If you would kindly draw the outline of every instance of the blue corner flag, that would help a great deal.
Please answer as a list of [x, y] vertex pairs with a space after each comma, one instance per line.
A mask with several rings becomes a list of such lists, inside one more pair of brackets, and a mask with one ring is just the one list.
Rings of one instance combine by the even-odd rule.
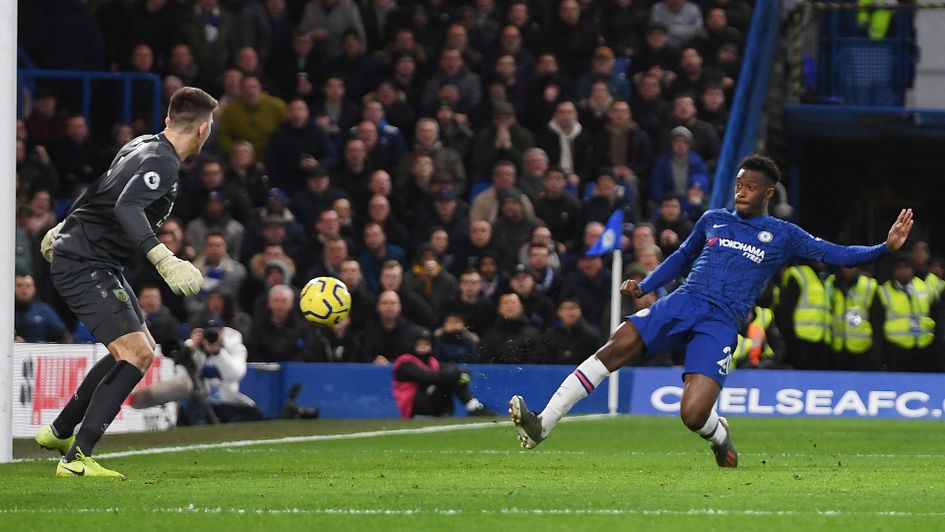
[[623, 210], [618, 208], [611, 216], [608, 221], [605, 230], [591, 248], [587, 251], [587, 255], [597, 256], [608, 252], [619, 246], [623, 228]]

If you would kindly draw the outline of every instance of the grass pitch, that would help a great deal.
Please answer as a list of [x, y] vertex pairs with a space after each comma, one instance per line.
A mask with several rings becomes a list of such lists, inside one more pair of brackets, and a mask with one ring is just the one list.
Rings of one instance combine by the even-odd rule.
[[[909, 421], [730, 418], [733, 439], [740, 452], [739, 469], [717, 469], [707, 443], [685, 429], [676, 418], [626, 417], [577, 420], [559, 425], [551, 437], [534, 451], [517, 450], [515, 433], [509, 422], [462, 424], [457, 421], [276, 422], [184, 429], [158, 434], [105, 437], [96, 454], [166, 446], [205, 445], [196, 449], [101, 458], [103, 465], [126, 473], [130, 480], [54, 478], [55, 462], [44, 459], [0, 465], [0, 530], [102, 529], [167, 530], [362, 530], [367, 529], [466, 530], [812, 530], [942, 530], [945, 526], [945, 427], [939, 422]], [[286, 441], [237, 446], [217, 446], [227, 440], [347, 434], [314, 441]], [[16, 441], [16, 457], [44, 456], [27, 441]], [[434, 427], [442, 432], [411, 433], [417, 427]]]

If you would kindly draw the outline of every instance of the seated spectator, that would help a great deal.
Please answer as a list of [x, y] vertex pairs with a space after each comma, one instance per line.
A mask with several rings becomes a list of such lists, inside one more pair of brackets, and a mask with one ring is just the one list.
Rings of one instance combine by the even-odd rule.
[[281, 245], [289, 256], [301, 256], [302, 247], [304, 243], [304, 236], [303, 227], [295, 218], [289, 207], [289, 199], [282, 189], [274, 188], [268, 192], [265, 206], [257, 210], [251, 218], [245, 225], [244, 240], [240, 248], [241, 260], [245, 262], [269, 244], [276, 244]]
[[358, 129], [349, 132], [352, 136], [356, 135], [368, 144], [369, 152], [373, 151], [372, 147], [362, 136], [361, 129], [363, 122], [370, 122], [375, 126], [376, 130], [378, 149], [385, 151], [385, 158], [390, 158], [390, 165], [375, 164], [374, 168], [381, 167], [389, 170], [393, 169], [395, 163], [408, 152], [406, 140], [402, 131], [387, 120], [385, 108], [379, 101], [367, 101], [364, 105], [361, 122]]
[[407, 275], [404, 283], [406, 288], [421, 296], [432, 309], [441, 309], [444, 302], [452, 298], [457, 291], [457, 279], [446, 270], [439, 261], [436, 250], [432, 244], [424, 243], [419, 248], [416, 254], [416, 258]]
[[533, 217], [526, 214], [524, 206], [524, 202], [527, 198], [518, 188], [512, 187], [502, 193], [501, 215], [496, 220], [493, 231], [492, 246], [498, 252], [504, 268], [509, 269], [517, 263], [519, 250], [531, 237], [534, 230], [540, 223]]
[[717, 4], [706, 9], [703, 33], [694, 39], [692, 43], [703, 55], [711, 61], [716, 57], [719, 50], [723, 45], [729, 44], [741, 46], [743, 41], [742, 33], [737, 29], [728, 25], [728, 17], [725, 6]]
[[703, 190], [708, 190], [708, 169], [704, 160], [696, 153], [690, 149], [692, 141], [692, 133], [683, 126], [678, 126], [670, 132], [671, 142], [671, 152], [658, 159], [651, 174], [650, 197], [654, 203], [658, 202], [667, 194], [684, 195], [694, 182], [699, 184]]
[[[279, 93], [287, 98], [296, 97], [311, 99], [316, 92], [315, 87], [316, 80], [324, 79], [324, 72], [326, 68], [324, 56], [316, 51], [311, 34], [303, 31], [296, 31], [291, 40], [291, 46], [276, 51], [272, 58], [266, 58], [267, 68], [271, 73]], [[276, 5], [281, 2], [268, 2], [267, 5]], [[288, 29], [283, 29], [283, 33], [288, 33]], [[286, 24], [284, 17], [281, 23]], [[265, 55], [262, 49], [260, 55]]]
[[583, 318], [580, 304], [577, 298], [567, 295], [562, 298], [557, 308], [557, 318], [551, 327], [543, 332], [543, 341], [548, 357], [547, 362], [558, 364], [572, 364], [579, 363], [594, 354], [600, 344], [600, 336], [594, 328]]
[[313, 0], [305, 5], [298, 31], [310, 32], [319, 49], [329, 57], [335, 57], [341, 53], [342, 40], [344, 36], [351, 32], [362, 42], [367, 42], [362, 18], [355, 2], [348, 0]]
[[335, 211], [338, 216], [338, 221], [340, 228], [341, 237], [351, 242], [355, 242], [357, 233], [354, 223], [354, 215], [352, 201], [346, 197], [341, 197], [336, 199], [332, 203], [331, 210]]
[[668, 256], [678, 248], [691, 232], [693, 224], [684, 214], [679, 196], [668, 194], [660, 201], [658, 215], [654, 223], [658, 237], [658, 243], [662, 252], [663, 256]]
[[522, 171], [516, 181], [516, 186], [522, 190], [534, 204], [541, 195], [544, 177], [549, 168], [549, 160], [548, 155], [542, 148], [534, 147], [527, 150], [523, 157], [523, 166]]
[[[516, 167], [511, 161], [501, 160], [494, 164], [492, 172], [492, 186], [486, 189], [474, 198], [470, 211], [470, 218], [474, 221], [484, 220], [493, 225], [496, 221], [499, 214], [502, 200], [501, 196], [516, 184]], [[527, 217], [534, 217], [534, 208], [530, 200], [526, 197], [522, 197], [521, 201]]]
[[66, 116], [60, 107], [56, 93], [49, 88], [40, 86], [33, 92], [33, 103], [32, 110], [25, 120], [25, 124], [29, 140], [33, 145], [51, 147], [65, 137], [66, 127]]
[[239, 256], [245, 230], [242, 224], [233, 219], [228, 212], [229, 206], [228, 199], [220, 191], [213, 191], [209, 193], [204, 211], [201, 216], [190, 221], [186, 226], [185, 234], [187, 239], [195, 245], [195, 250], [198, 254], [203, 252], [203, 244], [207, 235], [214, 233], [219, 234], [225, 241], [227, 249], [232, 250], [235, 256]]
[[263, 91], [261, 82], [256, 76], [244, 75], [241, 81], [239, 99], [227, 106], [220, 119], [219, 130], [219, 147], [224, 154], [229, 155], [235, 142], [239, 140], [247, 140], [252, 144], [256, 153], [266, 153], [269, 138], [285, 119], [286, 113], [286, 105], [284, 101]]
[[390, 244], [397, 246], [403, 249], [409, 244], [410, 234], [404, 225], [400, 223], [392, 213], [390, 201], [385, 196], [379, 195], [374, 195], [369, 201], [366, 214], [366, 223], [374, 222], [382, 226]]
[[655, 152], [661, 135], [663, 122], [667, 119], [672, 107], [662, 96], [663, 89], [658, 75], [651, 73], [643, 73], [636, 82], [638, 97], [633, 99], [631, 103], [631, 116], [649, 136]]
[[28, 150], [27, 139], [16, 139], [16, 173], [20, 178], [20, 182], [27, 190], [46, 189], [53, 193], [57, 193], [59, 186], [59, 180], [58, 173], [45, 147], [41, 145], [33, 146], [31, 154]]
[[633, 187], [618, 183], [616, 178], [609, 172], [598, 174], [596, 181], [597, 185], [592, 196], [584, 201], [582, 209], [582, 221], [584, 225], [591, 222], [605, 223], [616, 209], [622, 210], [624, 222], [636, 222], [641, 218], [639, 199], [634, 194]]
[[450, 363], [440, 363], [433, 348], [432, 337], [429, 330], [423, 329], [414, 334], [415, 338], [412, 349], [396, 357], [393, 368], [393, 393], [402, 417], [409, 418], [420, 415], [427, 416], [452, 416], [454, 411], [453, 400], [454, 396], [463, 403], [469, 416], [496, 416], [496, 412], [485, 408], [480, 401], [473, 396], [469, 386], [471, 375]]
[[200, 71], [200, 66], [195, 60], [191, 47], [185, 43], [177, 43], [171, 50], [166, 62], [165, 76], [177, 78], [183, 86], [194, 85], [203, 85], [205, 79]]
[[220, 318], [224, 326], [233, 328], [243, 334], [244, 338], [248, 337], [252, 323], [252, 317], [238, 308], [235, 303], [235, 298], [223, 295], [219, 290], [212, 290], [207, 293], [203, 308], [194, 313], [187, 324], [191, 330], [203, 323], [211, 316]]
[[440, 132], [439, 136], [443, 146], [455, 150], [463, 161], [469, 156], [475, 135], [469, 126], [468, 121], [456, 114], [454, 106], [449, 100], [441, 100], [437, 105], [435, 116]]
[[58, 222], [55, 212], [53, 211], [52, 198], [50, 191], [43, 189], [35, 189], [30, 196], [29, 209], [29, 216], [24, 218], [24, 226], [28, 234], [35, 240], [41, 240], [46, 231], [56, 225]]
[[685, 126], [691, 134], [690, 146], [692, 151], [699, 155], [705, 161], [710, 162], [715, 160], [719, 154], [721, 142], [716, 129], [711, 125], [697, 117], [693, 96], [687, 93], [683, 93], [674, 97], [673, 110], [669, 118], [663, 125], [663, 131], [660, 138], [661, 153], [667, 153], [671, 152], [672, 133], [678, 126]]
[[479, 76], [467, 68], [461, 51], [455, 48], [445, 47], [441, 50], [437, 69], [426, 83], [421, 101], [421, 110], [428, 112], [433, 111], [438, 101], [437, 95], [440, 88], [447, 84], [457, 87], [459, 91], [459, 100], [456, 104], [457, 109], [464, 114], [468, 113], [478, 106], [482, 95], [481, 89], [482, 85]]
[[143, 284], [137, 291], [138, 304], [145, 319], [145, 323], [151, 335], [159, 345], [167, 342], [172, 342], [180, 338], [182, 333], [180, 323], [163, 304], [159, 286], [152, 284]]
[[680, 63], [677, 70], [678, 75], [671, 88], [672, 94], [688, 93], [698, 95], [709, 85], [719, 85], [727, 89], [734, 85], [732, 78], [727, 78], [723, 72], [716, 67], [705, 66], [702, 54], [695, 46], [690, 45], [683, 48], [680, 58]]
[[410, 320], [403, 316], [399, 297], [395, 291], [387, 290], [378, 295], [377, 306], [377, 315], [369, 321], [364, 331], [361, 353], [357, 361], [384, 365], [389, 364], [401, 354], [411, 352], [413, 344], [410, 339], [416, 334], [417, 326]]
[[640, 189], [649, 182], [650, 171], [655, 159], [651, 137], [633, 119], [630, 105], [626, 101], [618, 100], [613, 102], [607, 113], [607, 123], [593, 140], [594, 154], [600, 164], [613, 167], [614, 176], [627, 185], [631, 186], [636, 197], [640, 198]]
[[578, 120], [578, 113], [574, 102], [568, 101], [561, 101], [556, 105], [553, 117], [544, 128], [538, 131], [535, 136], [536, 145], [545, 150], [552, 165], [560, 166], [567, 174], [573, 173], [586, 178], [590, 170], [592, 154], [591, 150], [592, 146], [590, 133], [586, 131]]
[[513, 169], [521, 165], [524, 152], [535, 145], [534, 137], [530, 131], [516, 122], [514, 108], [508, 103], [501, 102], [494, 105], [492, 116], [492, 125], [484, 128], [477, 133], [470, 153], [471, 163], [474, 174], [474, 179], [479, 180], [501, 163], [510, 163]]
[[305, 177], [321, 167], [327, 171], [335, 166], [336, 155], [325, 131], [311, 120], [307, 103], [299, 97], [288, 102], [287, 120], [275, 129], [270, 138], [266, 155], [266, 166], [273, 185], [282, 189], [291, 196], [305, 187]]
[[551, 167], [544, 175], [542, 192], [535, 205], [536, 216], [547, 225], [554, 240], [561, 243], [565, 249], [572, 249], [577, 243], [581, 230], [581, 203], [576, 197], [566, 190], [567, 181], [565, 172], [559, 167]]
[[201, 272], [204, 278], [204, 283], [199, 294], [188, 299], [188, 307], [191, 312], [196, 311], [206, 299], [208, 292], [216, 291], [227, 297], [236, 298], [247, 275], [245, 266], [231, 257], [228, 252], [228, 245], [224, 236], [218, 232], [210, 232], [205, 236], [202, 254], [195, 259], [194, 264]]
[[[697, 182], [692, 182], [687, 190], [685, 201], [683, 203], [683, 208], [687, 217], [694, 223], [707, 211], [707, 201], [706, 192], [702, 187], [701, 183]], [[772, 209], [772, 216], [781, 217], [777, 209]], [[787, 219], [789, 216], [782, 218]]]
[[[341, 265], [339, 277], [346, 285], [351, 296], [351, 312], [349, 316], [351, 321], [351, 327], [355, 333], [360, 334], [374, 315], [376, 306], [376, 296], [367, 286], [362, 277], [360, 265], [357, 260], [349, 257], [344, 260]], [[360, 352], [356, 352], [356, 356], [360, 356]]]
[[253, 257], [248, 266], [249, 275], [247, 275], [240, 289], [238, 299], [241, 308], [255, 312], [262, 303], [269, 288], [281, 284], [289, 284], [292, 280], [295, 273], [295, 267], [292, 259], [286, 256], [280, 245], [274, 244], [266, 247], [266, 249]]
[[604, 327], [603, 319], [605, 310], [609, 308], [609, 303], [611, 295], [610, 288], [611, 271], [604, 267], [601, 257], [597, 256], [581, 255], [577, 261], [577, 271], [573, 272], [566, 277], [562, 289], [564, 293], [572, 294], [579, 302], [584, 314], [592, 327], [599, 331]]
[[455, 312], [447, 312], [445, 316], [441, 327], [434, 332], [433, 349], [443, 361], [460, 364], [475, 363], [478, 350], [478, 336], [466, 328], [462, 315]]
[[234, 143], [227, 166], [225, 177], [225, 182], [233, 184], [248, 195], [250, 207], [255, 208], [261, 207], [265, 202], [267, 193], [272, 187], [268, 174], [263, 169], [262, 165], [255, 160], [256, 155], [253, 146], [249, 142], [240, 140]]
[[626, 100], [630, 99], [630, 85], [625, 72], [615, 69], [615, 53], [609, 46], [598, 46], [593, 53], [590, 72], [583, 74], [576, 82], [576, 98], [581, 99], [588, 98], [591, 94], [591, 88], [594, 81], [603, 79], [607, 84], [608, 92], [615, 98]]
[[[560, 261], [557, 268], [554, 267], [551, 259], [552, 255], [551, 246], [532, 242], [527, 245], [527, 254], [526, 265], [529, 271], [535, 280], [537, 290], [553, 300], [556, 300], [561, 288], [563, 281], [559, 270], [560, 266]], [[556, 253], [555, 257], [557, 261]]]
[[458, 292], [450, 300], [446, 301], [438, 311], [439, 315], [453, 314], [459, 317], [472, 333], [480, 337], [495, 319], [495, 306], [483, 293], [480, 273], [475, 268], [467, 268], [460, 275]]
[[[399, 51], [392, 54], [388, 63], [392, 64], [392, 80], [396, 88], [404, 93], [408, 102], [413, 109], [421, 110], [421, 100], [425, 82], [422, 73], [418, 71], [418, 64], [426, 64], [425, 57], [426, 53], [421, 45], [413, 40], [412, 31], [408, 28], [403, 28], [397, 33], [398, 37], [406, 36], [412, 44], [407, 42], [407, 46], [416, 46], [408, 51]], [[392, 45], [398, 45], [395, 41]]]
[[[209, 199], [210, 194], [214, 192], [220, 193], [222, 198], [228, 202], [227, 211], [230, 217], [243, 225], [251, 218], [252, 203], [246, 192], [237, 183], [226, 181], [224, 168], [220, 160], [213, 158], [207, 158], [199, 163], [199, 181], [192, 181], [183, 183], [185, 193], [181, 193], [179, 213], [185, 220], [190, 221], [205, 213]], [[233, 246], [233, 249], [239, 250], [241, 246]]]
[[581, 5], [577, 0], [563, 0], [557, 3], [557, 9], [549, 18], [549, 22], [545, 29], [544, 42], [555, 52], [561, 63], [563, 72], [574, 80], [588, 70], [591, 57], [600, 37], [600, 28], [591, 14], [582, 12]]
[[597, 80], [592, 83], [589, 96], [579, 101], [578, 105], [579, 121], [582, 124], [593, 140], [601, 131], [607, 120], [607, 113], [611, 106], [615, 100], [608, 91], [607, 83], [603, 80]]
[[505, 293], [500, 296], [497, 311], [498, 318], [490, 328], [485, 331], [481, 338], [479, 349], [479, 362], [484, 363], [497, 363], [514, 364], [541, 363], [545, 354], [541, 344], [540, 334], [528, 321], [524, 314], [524, 308], [518, 296], [514, 293]]
[[99, 177], [100, 170], [97, 166], [98, 162], [98, 153], [91, 137], [86, 119], [81, 115], [74, 115], [67, 118], [64, 136], [50, 147], [50, 155], [57, 168], [60, 182], [60, 193], [71, 194], [77, 185], [90, 183]]
[[342, 238], [336, 238], [325, 243], [323, 251], [315, 257], [315, 261], [297, 280], [295, 284], [302, 286], [313, 278], [326, 276], [338, 278], [340, 275], [341, 267], [344, 259], [348, 257], [349, 249], [346, 240]]
[[368, 158], [368, 149], [364, 142], [358, 139], [351, 139], [345, 143], [342, 160], [332, 177], [332, 181], [355, 198], [365, 198], [369, 185], [369, 181], [372, 177], [373, 168]]
[[449, 271], [453, 265], [454, 256], [449, 252], [450, 246], [449, 237], [447, 232], [443, 227], [435, 226], [429, 233], [429, 240], [423, 244], [431, 246], [433, 255], [445, 271]]
[[330, 176], [323, 166], [317, 166], [311, 170], [304, 172], [304, 188], [296, 192], [291, 199], [290, 208], [306, 232], [310, 232], [320, 218], [321, 214], [327, 210], [331, 210], [335, 201], [342, 198], [350, 199], [350, 195], [346, 191], [331, 184]]
[[324, 93], [315, 100], [312, 113], [315, 118], [315, 122], [325, 130], [336, 146], [341, 146], [342, 138], [360, 119], [361, 114], [359, 106], [346, 97], [346, 87], [343, 75], [335, 73], [328, 76], [324, 84]]
[[686, 43], [693, 39], [703, 27], [702, 13], [698, 5], [684, 0], [663, 0], [653, 5], [650, 17], [651, 22], [664, 25], [667, 29], [669, 46], [678, 50]]
[[521, 119], [522, 124], [529, 129], [537, 130], [544, 126], [553, 115], [556, 104], [561, 100], [574, 97], [574, 88], [572, 79], [560, 73], [557, 56], [552, 52], [544, 52], [539, 57], [535, 75], [525, 89]]
[[409, 178], [414, 159], [421, 154], [430, 156], [434, 167], [440, 175], [449, 178], [459, 195], [466, 190], [466, 177], [462, 159], [459, 153], [449, 147], [444, 147], [439, 138], [439, 126], [436, 120], [428, 118], [418, 120], [416, 127], [416, 142], [414, 150], [401, 158], [397, 166], [397, 178], [398, 186], [403, 186]]
[[363, 229], [364, 241], [363, 248], [359, 256], [359, 260], [366, 284], [377, 294], [380, 290], [380, 276], [382, 264], [389, 260], [397, 261], [403, 266], [406, 262], [406, 256], [402, 248], [388, 243], [386, 234], [382, 226], [376, 222], [368, 222]]
[[361, 352], [362, 338], [360, 333], [352, 327], [352, 322], [350, 314], [332, 327], [323, 329], [322, 333], [330, 348], [330, 361], [343, 362], [357, 362]]
[[524, 315], [532, 325], [540, 331], [547, 329], [552, 323], [554, 311], [554, 303], [549, 297], [537, 289], [535, 279], [531, 272], [525, 264], [517, 264], [513, 270], [509, 279], [509, 289], [518, 296], [524, 308]]
[[391, 171], [397, 159], [394, 148], [389, 141], [385, 142], [385, 138], [380, 136], [381, 131], [376, 123], [369, 120], [362, 120], [350, 131], [349, 135], [361, 141], [364, 145], [366, 156], [365, 162], [368, 167]]
[[477, 269], [480, 275], [482, 286], [482, 290], [485, 297], [495, 304], [500, 294], [500, 287], [504, 287], [505, 279], [499, 267], [499, 258], [496, 252], [489, 250], [480, 255], [478, 260]]
[[725, 93], [721, 86], [712, 84], [708, 84], [703, 90], [701, 96], [701, 107], [698, 113], [698, 118], [714, 126], [718, 134], [719, 138], [723, 138], [727, 124], [729, 113], [726, 103]]
[[268, 289], [267, 305], [254, 313], [249, 338], [246, 344], [248, 351], [248, 361], [256, 362], [307, 361], [328, 361], [328, 354], [324, 343], [320, 339], [314, 327], [303, 318], [295, 303], [295, 295], [292, 289], [285, 285], [275, 285]]
[[[16, 274], [15, 279], [15, 341], [20, 342], [66, 342], [68, 338], [66, 326], [50, 305], [36, 299], [36, 286], [32, 276]], [[116, 299], [119, 294], [115, 294]]]
[[380, 291], [393, 291], [397, 293], [400, 299], [402, 312], [404, 316], [421, 327], [436, 326], [437, 320], [433, 306], [422, 293], [405, 284], [404, 270], [401, 264], [393, 260], [389, 260], [383, 264], [380, 276]]
[[442, 228], [448, 234], [449, 252], [454, 258], [453, 263], [443, 265], [454, 272], [455, 259], [469, 236], [469, 206], [464, 202], [459, 201], [453, 188], [444, 188], [434, 196], [433, 207], [432, 211], [421, 211], [416, 215], [412, 231], [412, 247], [419, 245], [421, 236], [430, 232], [430, 228], [437, 227]]
[[368, 94], [363, 98], [367, 102], [375, 102], [381, 104], [384, 116], [388, 124], [399, 129], [405, 141], [414, 137], [414, 130], [417, 119], [415, 111], [407, 101], [405, 93], [397, 89], [392, 80], [386, 79], [378, 84], [374, 92]]
[[351, 30], [343, 32], [341, 54], [329, 54], [328, 71], [340, 73], [344, 76], [348, 93], [352, 99], [361, 100], [364, 96], [378, 85], [384, 75], [384, 64], [379, 58], [365, 53], [363, 36]]

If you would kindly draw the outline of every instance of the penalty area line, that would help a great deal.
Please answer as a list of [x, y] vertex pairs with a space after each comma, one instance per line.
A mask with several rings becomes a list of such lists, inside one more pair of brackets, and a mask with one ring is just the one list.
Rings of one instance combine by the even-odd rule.
[[[204, 450], [227, 449], [263, 445], [275, 445], [297, 443], [344, 440], [365, 439], [389, 436], [423, 434], [483, 429], [493, 427], [501, 427], [512, 426], [511, 421], [492, 421], [486, 422], [428, 426], [424, 427], [367, 431], [349, 433], [283, 437], [282, 438], [237, 440], [212, 443], [159, 447], [103, 453], [94, 455], [97, 459], [125, 457]], [[563, 418], [564, 422], [583, 421], [590, 421], [613, 418], [610, 414], [591, 414]], [[44, 459], [27, 458], [29, 459], [16, 459], [12, 462], [22, 462], [40, 460], [52, 460], [56, 458]]]

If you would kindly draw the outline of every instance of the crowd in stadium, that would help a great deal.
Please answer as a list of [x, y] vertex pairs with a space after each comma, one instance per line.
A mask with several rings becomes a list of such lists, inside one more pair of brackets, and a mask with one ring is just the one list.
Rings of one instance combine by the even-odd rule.
[[[341, 361], [388, 363], [412, 348], [418, 327], [432, 331], [436, 356], [448, 362], [576, 364], [591, 354], [608, 335], [611, 261], [586, 254], [615, 208], [624, 211], [624, 277], [642, 278], [683, 242], [706, 205], [752, 11], [747, 0], [461, 1], [427, 0], [123, 0], [91, 2], [70, 1], [21, 3], [21, 25], [44, 20], [20, 35], [21, 46], [41, 68], [150, 72], [161, 76], [164, 105], [175, 90], [188, 85], [205, 89], [221, 101], [212, 136], [199, 159], [183, 164], [175, 213], [157, 235], [175, 254], [193, 261], [207, 279], [201, 294], [186, 298], [173, 294], [146, 260], [125, 268], [155, 337], [186, 337], [212, 319], [243, 333], [250, 361]], [[37, 246], [45, 231], [60, 220], [72, 200], [107, 168], [117, 149], [137, 135], [154, 133], [151, 85], [133, 82], [131, 123], [119, 121], [121, 92], [102, 87], [92, 98], [96, 111], [89, 118], [79, 113], [80, 91], [66, 82], [40, 83], [30, 96], [31, 111], [17, 122], [17, 335], [24, 341], [94, 341], [55, 296]], [[829, 353], [830, 319], [824, 318], [819, 339], [793, 324], [808, 295], [791, 284], [808, 277], [785, 275], [784, 288], [761, 305], [745, 330], [744, 365], [842, 368]], [[295, 305], [298, 289], [314, 276], [336, 276], [347, 284], [354, 300], [351, 317], [330, 330], [306, 323]], [[751, 324], [766, 330], [771, 346], [751, 348]], [[624, 314], [649, 305], [663, 292], [624, 302]], [[928, 276], [928, 256], [915, 275]], [[773, 324], [766, 306], [781, 312]], [[653, 360], [671, 364], [673, 353]], [[782, 203], [772, 213], [791, 214]]]

